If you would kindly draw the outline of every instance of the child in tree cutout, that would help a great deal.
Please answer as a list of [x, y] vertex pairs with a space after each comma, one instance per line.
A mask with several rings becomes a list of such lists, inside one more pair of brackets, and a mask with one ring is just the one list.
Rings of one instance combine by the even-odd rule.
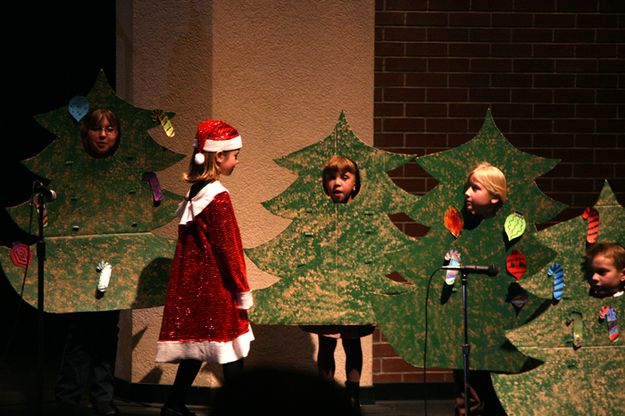
[[[375, 321], [370, 302], [375, 293], [395, 293], [412, 289], [408, 285], [390, 280], [386, 276], [395, 270], [385, 253], [405, 247], [409, 239], [389, 218], [390, 214], [405, 211], [417, 198], [403, 190], [389, 179], [388, 172], [408, 163], [415, 156], [391, 153], [370, 147], [359, 139], [348, 124], [345, 116], [342, 112], [332, 133], [322, 140], [276, 160], [277, 164], [297, 175], [297, 179], [285, 191], [263, 204], [271, 213], [292, 221], [287, 228], [275, 237], [257, 247], [246, 249], [246, 254], [260, 269], [279, 278], [277, 282], [254, 291], [255, 306], [250, 312], [250, 317], [255, 324], [332, 325], [336, 324], [351, 325], [367, 324]], [[348, 204], [334, 203], [330, 198], [320, 197], [322, 168], [331, 156], [339, 153], [356, 162], [364, 185], [359, 189], [358, 197]]]
[[[361, 337], [369, 335], [374, 331], [374, 325], [330, 325], [326, 326], [301, 326], [304, 330], [318, 334], [318, 344], [317, 365], [320, 375], [328, 381], [334, 380], [335, 368], [335, 362], [334, 355], [337, 344], [337, 339], [341, 338], [346, 360], [345, 364], [346, 388], [352, 404], [356, 408], [360, 407], [359, 397], [360, 383], [363, 361]], [[356, 163], [350, 159], [334, 154], [327, 162], [322, 172], [323, 186], [324, 193], [331, 198], [333, 202], [345, 204], [351, 202], [356, 196], [360, 189], [360, 174]]]
[[[440, 267], [451, 264], [455, 253], [460, 264], [495, 264], [500, 271], [495, 277], [469, 276], [467, 324], [470, 346], [470, 369], [507, 373], [520, 371], [529, 364], [528, 357], [510, 345], [505, 336], [509, 329], [518, 327], [538, 315], [545, 301], [530, 293], [523, 292], [519, 282], [523, 275], [508, 269], [515, 250], [524, 255], [527, 275], [535, 273], [553, 259], [555, 252], [536, 240], [535, 224], [543, 224], [561, 211], [564, 205], [548, 197], [539, 189], [534, 180], [552, 169], [558, 161], [538, 157], [518, 150], [501, 134], [488, 110], [483, 126], [472, 139], [457, 147], [417, 158], [415, 162], [437, 181], [436, 186], [420, 198], [405, 212], [412, 220], [429, 228], [425, 235], [404, 245], [399, 251], [385, 250], [396, 272], [416, 287], [414, 292], [372, 297], [376, 325], [399, 356], [415, 367], [456, 369], [463, 368], [463, 346], [464, 340], [463, 309], [459, 279]], [[485, 160], [505, 173], [508, 190], [506, 201], [493, 216], [472, 224], [470, 218], [464, 218], [467, 173], [472, 167]], [[516, 234], [509, 232], [508, 221], [510, 217], [518, 219]]]
[[[55, 387], [55, 397], [61, 407], [70, 412], [72, 408], [78, 409], [84, 393], [88, 391], [95, 413], [99, 415], [115, 415], [119, 413], [114, 403], [114, 370], [117, 349], [119, 310], [111, 311], [67, 313], [69, 323], [60, 368]], [[119, 146], [121, 135], [120, 127], [116, 114], [108, 109], [97, 107], [80, 120], [80, 135], [85, 152], [94, 158], [105, 158], [111, 156]]]
[[[481, 162], [470, 171], [467, 176], [465, 196], [465, 227], [474, 227], [485, 218], [492, 218], [506, 201], [508, 192], [507, 182], [505, 176], [501, 170], [487, 162]], [[489, 371], [470, 370], [469, 375], [469, 390], [471, 397], [469, 411], [474, 415], [482, 414], [491, 415], [499, 414], [500, 407], [490, 381]], [[453, 374], [456, 388], [456, 413], [462, 415], [466, 414], [464, 392], [464, 377], [463, 370], [454, 370]], [[505, 414], [502, 409], [500, 414]]]
[[[34, 116], [37, 122], [56, 138], [39, 153], [21, 163], [58, 193], [57, 198], [47, 208], [44, 310], [51, 313], [89, 312], [163, 306], [164, 298], [175, 240], [151, 232], [173, 221], [180, 195], [161, 189], [157, 179], [157, 174], [185, 157], [157, 143], [150, 133], [159, 123], [154, 110], [139, 108], [119, 98], [107, 82], [105, 74], [101, 71], [87, 96], [76, 95], [65, 105], [48, 112]], [[23, 287], [24, 269], [20, 263], [13, 262], [11, 250], [0, 250], [3, 269], [12, 286], [26, 302], [37, 307], [37, 267], [28, 267], [28, 276]], [[30, 202], [6, 209], [14, 221], [22, 229], [30, 229], [32, 215]], [[100, 263], [110, 263], [109, 284], [103, 296], [97, 296], [96, 289], [103, 275]], [[152, 180], [149, 184], [144, 177], [150, 173]], [[111, 140], [116, 126], [117, 140]], [[98, 124], [106, 118], [108, 125]], [[166, 113], [170, 119], [173, 113]]]
[[[521, 352], [537, 361], [536, 365], [524, 372], [492, 374], [491, 378], [499, 399], [508, 415], [602, 415], [625, 414], [624, 346], [622, 336], [618, 334], [625, 309], [625, 296], [599, 296], [592, 288], [587, 267], [588, 249], [599, 241], [625, 243], [625, 211], [606, 180], [597, 201], [577, 217], [553, 225], [536, 234], [539, 243], [557, 252], [552, 261], [523, 280], [523, 287], [533, 294], [548, 299], [549, 307], [533, 320], [506, 333], [506, 338]], [[564, 282], [564, 290], [555, 288], [557, 281]], [[614, 285], [615, 295], [620, 291]], [[587, 217], [586, 212], [595, 214]]]
[[221, 363], [225, 384], [240, 373], [254, 337], [246, 310], [252, 306], [252, 296], [247, 279], [243, 250], [240, 233], [228, 191], [219, 181], [220, 175], [230, 176], [238, 162], [238, 157], [242, 144], [241, 137], [235, 128], [220, 120], [205, 120], [198, 125], [194, 149], [194, 157], [184, 179], [192, 185], [185, 199], [179, 207], [179, 233], [168, 287], [156, 357], [157, 362], [179, 363], [177, 374], [170, 394], [160, 413], [165, 416], [193, 415], [184, 404], [186, 394], [198, 373], [203, 362]]

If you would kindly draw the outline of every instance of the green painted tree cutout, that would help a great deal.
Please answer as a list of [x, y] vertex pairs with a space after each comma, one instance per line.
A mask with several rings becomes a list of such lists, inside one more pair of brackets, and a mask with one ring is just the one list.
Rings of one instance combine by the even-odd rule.
[[[246, 249], [246, 254], [259, 268], [281, 279], [267, 288], [254, 291], [255, 305], [249, 314], [255, 323], [278, 324], [353, 324], [374, 323], [374, 318], [370, 306], [370, 299], [373, 293], [396, 293], [410, 288], [384, 277], [394, 270], [385, 255], [389, 251], [396, 251], [406, 243], [407, 238], [391, 221], [387, 214], [403, 211], [417, 199], [395, 185], [386, 173], [414, 159], [411, 155], [394, 154], [370, 147], [358, 139], [349, 126], [342, 112], [333, 132], [321, 141], [277, 160], [278, 164], [296, 173], [298, 177], [292, 185], [281, 194], [263, 204], [271, 213], [294, 220], [283, 232], [273, 239], [257, 247]], [[357, 162], [361, 176], [361, 189], [353, 201], [347, 204], [335, 204], [324, 194], [321, 175], [326, 161], [335, 153]]]
[[[520, 250], [526, 257], [528, 274], [536, 273], [556, 254], [540, 244], [534, 236], [537, 224], [552, 218], [563, 209], [563, 205], [544, 195], [533, 180], [549, 171], [558, 161], [537, 157], [520, 151], [510, 144], [497, 127], [489, 110], [481, 129], [473, 139], [453, 149], [418, 158], [416, 162], [439, 181], [436, 187], [421, 198], [408, 214], [418, 222], [431, 228], [425, 236], [389, 254], [398, 272], [416, 286], [416, 291], [390, 296], [377, 296], [374, 301], [376, 320], [387, 340], [404, 360], [418, 367], [463, 368], [462, 347], [464, 336], [461, 277], [457, 276], [452, 286], [445, 283], [445, 271], [440, 269], [444, 264], [446, 253], [453, 249], [459, 252], [462, 265], [495, 265], [500, 269], [496, 277], [474, 274], [468, 274], [467, 294], [468, 304], [467, 313], [471, 368], [498, 371], [519, 371], [526, 362], [526, 357], [510, 345], [505, 338], [505, 331], [523, 323], [535, 313], [542, 303], [541, 299], [523, 291], [514, 277], [506, 272], [506, 259], [513, 249]], [[483, 220], [478, 225], [465, 223], [457, 239], [444, 225], [445, 211], [450, 207], [463, 211], [466, 176], [473, 166], [484, 160], [503, 170], [509, 187], [508, 199], [495, 217]], [[508, 242], [504, 232], [505, 218], [517, 212], [524, 216], [527, 226], [524, 235]], [[516, 306], [525, 299], [526, 303], [522, 307]]]
[[[622, 335], [613, 342], [609, 338], [607, 321], [598, 317], [601, 306], [610, 306], [615, 309], [620, 331], [624, 331], [625, 297], [597, 299], [589, 295], [590, 285], [586, 282], [582, 266], [586, 243], [587, 221], [581, 216], [545, 229], [536, 235], [539, 241], [557, 252], [553, 262], [563, 266], [565, 284], [564, 295], [559, 301], [553, 300], [552, 305], [540, 316], [528, 324], [507, 332], [508, 339], [523, 353], [543, 363], [530, 371], [517, 374], [491, 376], [498, 396], [508, 415], [612, 415], [625, 413], [625, 346]], [[599, 240], [625, 242], [625, 211], [616, 199], [607, 181], [594, 207], [599, 214]], [[554, 279], [547, 274], [548, 266], [523, 282], [527, 290], [547, 299], [552, 299]], [[574, 342], [575, 329], [581, 330], [581, 340]]]
[[[36, 156], [22, 163], [34, 173], [50, 180], [50, 187], [58, 191], [58, 199], [47, 204], [47, 225], [44, 230], [46, 246], [44, 306], [47, 313], [138, 308], [162, 305], [175, 241], [155, 235], [150, 231], [173, 220], [180, 196], [163, 190], [164, 200], [154, 203], [150, 185], [142, 179], [145, 172], [157, 172], [181, 160], [184, 156], [174, 153], [158, 144], [150, 137], [148, 130], [160, 124], [152, 111], [135, 107], [117, 97], [101, 71], [87, 97], [91, 108], [108, 108], [116, 114], [120, 125], [120, 146], [112, 156], [99, 159], [89, 156], [82, 146], [78, 124], [65, 107], [35, 117], [38, 123], [55, 135], [55, 140]], [[2, 254], [3, 269], [16, 291], [20, 292], [25, 269], [10, 260], [9, 250], [3, 249]], [[31, 249], [32, 260], [25, 280], [24, 299], [33, 306], [37, 305], [37, 270], [35, 252]], [[17, 225], [36, 233], [36, 212], [34, 227], [31, 220], [31, 203], [26, 203], [8, 210]], [[101, 273], [96, 269], [102, 260], [112, 265], [109, 288], [103, 293], [95, 292]]]

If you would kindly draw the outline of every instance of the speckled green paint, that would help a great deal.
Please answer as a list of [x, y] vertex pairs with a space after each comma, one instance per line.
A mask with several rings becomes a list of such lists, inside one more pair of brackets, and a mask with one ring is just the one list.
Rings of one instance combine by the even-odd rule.
[[[494, 386], [501, 402], [509, 415], [613, 415], [625, 413], [625, 346], [623, 337], [625, 312], [625, 301], [624, 297], [599, 299], [588, 296], [589, 286], [585, 279], [581, 265], [586, 244], [586, 221], [580, 216], [545, 229], [536, 235], [541, 242], [557, 252], [554, 262], [563, 265], [566, 286], [563, 299], [558, 302], [549, 302], [550, 307], [541, 315], [526, 325], [508, 332], [507, 337], [513, 345], [525, 354], [543, 362], [537, 367], [521, 374], [496, 374], [492, 376]], [[600, 215], [599, 240], [610, 240], [625, 243], [625, 212], [616, 199], [607, 181], [595, 206]], [[528, 290], [547, 299], [551, 298], [553, 279], [547, 276], [546, 267], [522, 283]], [[607, 323], [599, 318], [599, 308], [605, 305], [615, 308], [621, 336], [612, 343], [608, 337]], [[572, 325], [567, 323], [573, 311], [583, 316], [583, 344], [581, 348], [573, 348]]]
[[[385, 277], [394, 270], [385, 253], [399, 250], [409, 240], [389, 219], [388, 214], [405, 211], [406, 207], [415, 203], [417, 198], [393, 184], [386, 172], [410, 162], [414, 156], [385, 152], [368, 146], [357, 138], [347, 123], [345, 116], [342, 112], [333, 132], [322, 141], [279, 159], [277, 163], [298, 175], [296, 181], [280, 195], [264, 203], [265, 207], [274, 214], [293, 220], [287, 229], [273, 239], [260, 246], [246, 250], [247, 255], [259, 268], [280, 278], [277, 283], [254, 292], [255, 305], [249, 314], [255, 323], [283, 324], [354, 324], [375, 322], [369, 300], [375, 293], [400, 293], [411, 288]], [[354, 160], [359, 166], [362, 185], [359, 193], [350, 204], [335, 204], [323, 192], [321, 174], [327, 159], [335, 153]]]
[[[56, 313], [141, 308], [163, 305], [169, 270], [173, 253], [173, 241], [161, 238], [149, 233], [137, 233], [135, 234], [116, 234], [88, 237], [54, 237], [46, 239], [45, 288], [44, 306], [46, 311]], [[24, 293], [24, 300], [33, 306], [37, 306], [37, 270], [35, 258], [29, 272]], [[96, 269], [99, 261], [107, 261], [113, 266], [109, 286], [105, 292], [98, 294], [96, 290], [100, 275]], [[17, 288], [21, 285], [24, 269], [15, 266], [10, 262], [3, 266], [4, 270], [12, 285]]]
[[[515, 278], [506, 272], [505, 259], [512, 249], [522, 250], [528, 260], [528, 275], [538, 272], [555, 256], [555, 252], [542, 245], [535, 237], [535, 225], [549, 220], [562, 210], [563, 205], [549, 198], [540, 191], [533, 180], [554, 168], [557, 161], [540, 158], [520, 151], [510, 144], [496, 126], [489, 111], [482, 127], [473, 139], [453, 149], [418, 158], [417, 163], [438, 181], [437, 186], [421, 198], [407, 213], [418, 222], [430, 228], [426, 235], [394, 252], [388, 253], [394, 268], [414, 285], [415, 291], [392, 296], [375, 296], [372, 300], [377, 322], [385, 337], [403, 359], [418, 367], [463, 368], [463, 316], [460, 276], [452, 287], [445, 285], [443, 267], [445, 252], [456, 248], [461, 254], [462, 264], [497, 265], [500, 271], [496, 277], [472, 274], [468, 278], [468, 316], [469, 342], [471, 346], [470, 367], [474, 369], [505, 371], [519, 371], [528, 359], [510, 344], [505, 337], [506, 331], [521, 325], [540, 308], [544, 300], [530, 294], [527, 304], [519, 310], [510, 301], [513, 295], [522, 291]], [[466, 177], [472, 167], [483, 160], [500, 168], [506, 176], [509, 189], [508, 200], [494, 217], [483, 221], [473, 229], [465, 228], [457, 239], [444, 227], [444, 212], [450, 205], [462, 210]], [[525, 234], [514, 242], [507, 242], [504, 236], [505, 217], [514, 212], [523, 213], [528, 224]]]
[[[107, 82], [105, 74], [101, 71], [87, 97], [91, 108], [108, 108], [116, 113], [121, 127], [120, 145], [114, 155], [103, 159], [92, 158], [83, 150], [78, 125], [65, 107], [34, 117], [40, 124], [55, 135], [55, 140], [40, 153], [23, 164], [33, 172], [50, 180], [50, 187], [57, 190], [58, 196], [56, 200], [47, 204], [48, 223], [45, 229], [47, 256], [45, 264], [45, 290], [44, 305], [47, 312], [63, 312], [118, 309], [157, 306], [163, 303], [170, 259], [173, 255], [175, 241], [154, 235], [150, 231], [172, 221], [181, 196], [163, 190], [164, 198], [157, 207], [153, 202], [150, 186], [141, 180], [144, 172], [157, 172], [181, 160], [183, 156], [158, 145], [150, 136], [148, 130], [161, 124], [152, 115], [152, 111], [135, 107], [117, 97]], [[102, 260], [114, 264], [110, 289], [99, 299], [94, 296], [95, 284], [93, 280], [97, 263]], [[2, 262], [5, 273], [17, 291], [21, 291], [24, 269], [13, 266], [8, 257], [9, 250], [2, 249]], [[37, 291], [37, 270], [35, 257], [27, 275], [23, 298], [36, 307]], [[24, 230], [30, 229], [31, 208], [29, 202], [8, 210], [15, 222]], [[35, 222], [32, 229], [37, 230]]]

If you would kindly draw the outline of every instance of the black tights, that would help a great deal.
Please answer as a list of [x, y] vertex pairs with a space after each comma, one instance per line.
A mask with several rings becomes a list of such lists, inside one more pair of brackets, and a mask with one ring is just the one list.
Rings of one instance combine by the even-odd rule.
[[[359, 381], [362, 370], [363, 362], [363, 358], [360, 338], [342, 339], [342, 343], [346, 358], [345, 365], [345, 373], [348, 380], [351, 372], [352, 377], [357, 379], [349, 381]], [[323, 377], [333, 380], [335, 371], [335, 365], [334, 354], [338, 339], [324, 336], [319, 336], [319, 349], [317, 359], [318, 370]]]
[[[200, 370], [202, 362], [194, 359], [185, 359], [180, 361], [172, 389], [169, 397], [166, 403], [171, 407], [178, 407], [184, 405], [187, 393]], [[236, 361], [228, 363], [222, 365], [224, 379], [224, 383], [228, 382], [239, 375], [243, 371], [244, 359], [242, 358]]]
[[233, 362], [227, 363], [222, 365], [224, 384], [228, 383], [237, 377], [242, 373], [243, 369], [244, 359], [240, 359]]

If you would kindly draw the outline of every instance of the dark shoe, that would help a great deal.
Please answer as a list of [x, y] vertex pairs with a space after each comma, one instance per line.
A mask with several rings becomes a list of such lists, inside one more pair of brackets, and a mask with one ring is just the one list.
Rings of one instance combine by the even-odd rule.
[[359, 410], [361, 409], [361, 405], [359, 399], [355, 397], [350, 397], [350, 405], [352, 409]]
[[113, 402], [97, 402], [93, 404], [93, 411], [95, 415], [102, 416], [110, 416], [119, 415], [120, 413], [118, 409]]
[[349, 398], [350, 404], [351, 409], [356, 412], [360, 412], [361, 408], [359, 397], [360, 393], [360, 387], [359, 382], [346, 381], [345, 385], [347, 394]]
[[169, 405], [164, 405], [161, 409], [161, 416], [196, 416], [195, 412], [191, 412], [187, 407], [183, 405], [180, 407], [173, 407]]
[[56, 416], [84, 416], [85, 414], [89, 414], [89, 410], [86, 406], [82, 406], [78, 403], [73, 402], [64, 400], [57, 400], [53, 415]]

